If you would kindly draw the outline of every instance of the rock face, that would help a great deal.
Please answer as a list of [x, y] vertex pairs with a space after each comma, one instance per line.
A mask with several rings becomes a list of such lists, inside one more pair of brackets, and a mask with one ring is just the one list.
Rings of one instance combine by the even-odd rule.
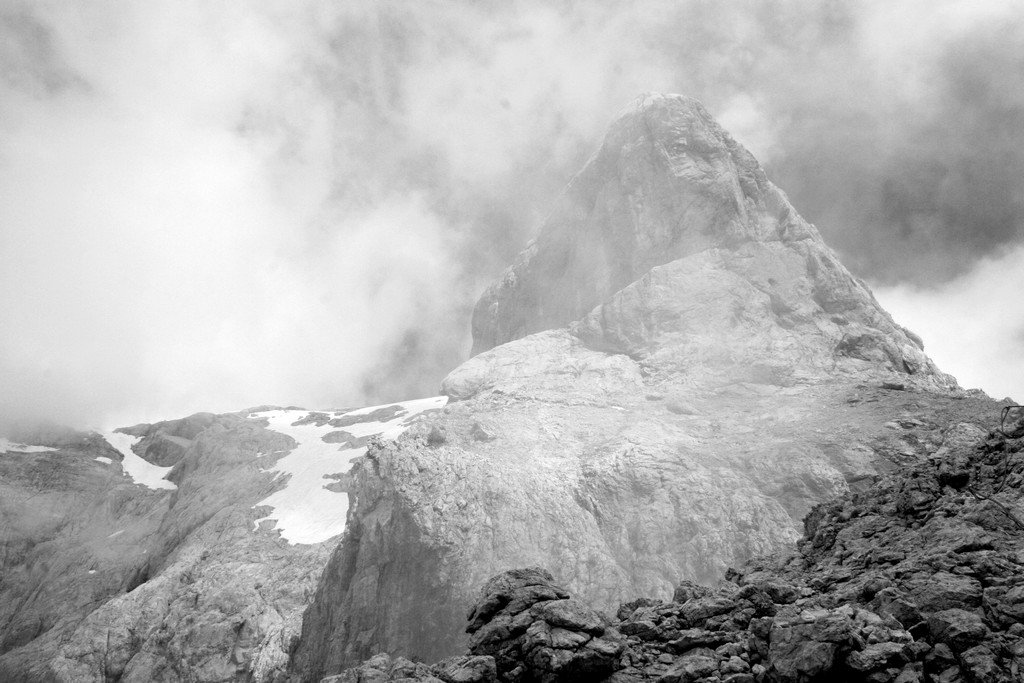
[[[0, 506], [5, 531], [0, 559], [0, 681], [251, 681], [260, 683], [284, 680], [292, 641], [299, 635], [302, 616], [345, 520], [348, 460], [365, 452], [364, 444], [332, 444], [320, 438], [342, 423], [347, 431], [364, 435], [400, 431], [413, 412], [398, 404], [380, 413], [361, 411], [314, 413], [299, 410], [223, 415], [202, 414], [153, 425], [139, 425], [105, 435], [49, 428], [0, 440]], [[299, 484], [307, 487], [292, 499], [327, 497], [313, 525], [288, 526], [301, 509], [286, 511], [278, 502]], [[338, 476], [305, 483], [290, 471], [326, 464]], [[296, 458], [304, 460], [290, 470], [286, 465]]]
[[10, 655], [48, 631], [61, 628], [62, 623], [81, 618], [99, 602], [136, 586], [149, 559], [137, 540], [154, 534], [159, 522], [159, 515], [146, 514], [166, 506], [165, 494], [136, 485], [120, 471], [121, 455], [99, 435], [48, 427], [10, 436], [21, 445], [0, 439], [0, 515], [3, 530], [0, 553], [0, 679], [17, 679], [2, 673]]
[[[542, 569], [510, 570], [488, 580], [469, 616], [469, 653], [434, 664], [409, 666], [381, 655], [329, 681], [478, 681], [482, 683], [597, 681], [613, 683], [665, 682], [794, 683], [809, 681], [846, 681], [850, 683], [1015, 682], [1024, 678], [1024, 424], [1004, 435], [961, 424], [948, 430], [942, 448], [930, 458], [910, 462], [866, 490], [814, 508], [797, 552], [757, 559], [710, 587], [683, 581], [668, 600], [640, 598], [621, 605], [613, 621], [571, 599]], [[944, 483], [949, 462], [969, 473], [956, 487]]]
[[[800, 347], [817, 342], [826, 345], [809, 360], [824, 362], [849, 358], [880, 364], [900, 372], [937, 374], [913, 339], [879, 307], [868, 290], [845, 270], [814, 229], [799, 216], [782, 192], [769, 182], [755, 158], [724, 131], [698, 102], [678, 96], [649, 95], [613, 123], [600, 150], [568, 186], [536, 240], [478, 301], [473, 318], [474, 355], [526, 335], [583, 320], [577, 331], [590, 347], [644, 357], [668, 346], [680, 358], [695, 350], [710, 353], [708, 339], [730, 339], [727, 351], [739, 351], [735, 332], [755, 333], [747, 341], [759, 361], [775, 356], [780, 366], [801, 372], [794, 358], [811, 351]], [[690, 365], [718, 359], [740, 365], [745, 358], [695, 358]]]
[[699, 103], [676, 96], [651, 95], [640, 100], [613, 124], [601, 148], [584, 169], [571, 181], [539, 235], [502, 278], [488, 289], [476, 306], [473, 318], [474, 354], [535, 332], [564, 326], [590, 312], [592, 308], [655, 267], [707, 249], [772, 238], [792, 230], [796, 239], [805, 228], [780, 192], [770, 185], [756, 160], [715, 123]]
[[[684, 586], [677, 590], [673, 604], [640, 603], [620, 609], [617, 629], [629, 635], [630, 656], [613, 681], [647, 680], [684, 671], [683, 659], [708, 656], [710, 675], [725, 680], [793, 681], [816, 680], [875, 681], [1018, 681], [1024, 677], [1024, 628], [1018, 614], [1024, 587], [1024, 429], [1018, 427], [1008, 436], [964, 424], [947, 428], [945, 443], [934, 455], [909, 462], [864, 492], [847, 495], [816, 508], [807, 518], [805, 535], [797, 553], [758, 559], [728, 576], [715, 590]], [[953, 462], [970, 474], [956, 487], [945, 484], [947, 464]], [[662, 651], [672, 653], [672, 661], [660, 661]]]
[[484, 585], [482, 597], [469, 614], [470, 655], [490, 657], [495, 660], [495, 673], [504, 680], [517, 683], [535, 681], [546, 683], [561, 680], [598, 680], [611, 674], [618, 668], [618, 660], [624, 649], [624, 638], [611, 627], [608, 618], [571, 598], [544, 569], [511, 570], [495, 577]]
[[483, 296], [474, 312], [474, 357], [452, 372], [441, 387], [453, 402], [390, 446], [374, 447], [352, 473], [356, 503], [350, 524], [306, 615], [294, 665], [297, 678], [314, 681], [383, 650], [429, 661], [459, 652], [467, 645], [459, 625], [477, 587], [497, 572], [522, 565], [548, 566], [572, 594], [604, 611], [637, 594], [667, 599], [680, 579], [712, 584], [727, 567], [793, 546], [805, 515], [818, 503], [866, 486], [898, 463], [935, 453], [949, 424], [983, 420], [999, 410], [987, 397], [963, 392], [924, 355], [920, 340], [896, 324], [771, 183], [753, 158], [715, 124], [698, 103], [678, 96], [648, 96], [614, 123], [601, 149], [569, 186], [536, 240]]

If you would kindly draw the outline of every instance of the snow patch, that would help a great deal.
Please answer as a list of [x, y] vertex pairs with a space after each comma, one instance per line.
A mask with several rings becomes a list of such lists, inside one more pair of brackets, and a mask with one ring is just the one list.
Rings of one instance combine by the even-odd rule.
[[0, 452], [34, 453], [54, 451], [59, 450], [51, 447], [29, 445], [9, 441], [7, 438], [0, 437]]
[[177, 489], [176, 485], [164, 478], [173, 467], [161, 467], [152, 464], [135, 454], [132, 448], [141, 438], [117, 432], [108, 432], [103, 434], [108, 443], [123, 455], [122, 467], [124, 471], [135, 482], [152, 489]]
[[[267, 419], [268, 428], [291, 437], [296, 443], [295, 448], [279, 460], [270, 471], [290, 477], [285, 488], [260, 501], [255, 507], [269, 506], [274, 509], [266, 516], [255, 521], [256, 528], [264, 521], [274, 521], [283, 538], [291, 544], [310, 544], [323, 542], [342, 533], [345, 528], [349, 502], [347, 493], [331, 491], [325, 487], [334, 480], [331, 475], [346, 473], [351, 469], [351, 461], [366, 454], [366, 447], [324, 442], [323, 437], [332, 432], [343, 431], [355, 438], [378, 436], [385, 439], [394, 439], [408, 427], [413, 417], [426, 411], [441, 408], [447, 403], [447, 397], [442, 396], [364, 408], [352, 411], [320, 413], [333, 420], [366, 416], [370, 419], [340, 426], [295, 423], [319, 411], [293, 410], [275, 410], [249, 414], [250, 419]], [[372, 421], [372, 413], [394, 406], [401, 408], [385, 421]]]
[[100, 456], [95, 458], [95, 460], [104, 464], [111, 464], [113, 463], [112, 459], [102, 456]]

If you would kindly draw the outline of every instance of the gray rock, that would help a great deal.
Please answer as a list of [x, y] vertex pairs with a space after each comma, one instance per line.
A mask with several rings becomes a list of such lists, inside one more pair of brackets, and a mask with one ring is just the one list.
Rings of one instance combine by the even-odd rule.
[[180, 420], [128, 428], [126, 432], [141, 437], [134, 451], [149, 459], [174, 465], [175, 491], [153, 490], [137, 484], [121, 472], [121, 456], [99, 434], [62, 435], [67, 447], [16, 459], [0, 453], [0, 510], [10, 523], [5, 551], [0, 557], [0, 680], [98, 682], [118, 678], [123, 681], [221, 681], [243, 676], [260, 683], [282, 680], [286, 673], [291, 642], [300, 633], [301, 617], [334, 544], [290, 545], [275, 532], [253, 530], [253, 520], [262, 515], [252, 507], [285, 482], [260, 470], [292, 447], [290, 439], [239, 416], [199, 414]]
[[668, 683], [686, 683], [710, 676], [718, 671], [718, 662], [716, 658], [698, 654], [684, 656], [676, 660], [666, 673], [659, 679]]
[[[391, 682], [448, 683], [491, 683], [495, 680], [492, 674], [488, 678], [486, 663], [478, 661], [466, 661], [470, 658], [438, 664], [433, 668], [424, 664], [411, 661], [402, 657], [392, 657], [385, 653], [380, 653], [357, 666], [338, 674], [321, 679], [320, 683], [387, 683]], [[443, 671], [462, 678], [445, 679], [435, 675], [435, 670], [439, 673]], [[474, 678], [473, 674], [483, 674], [482, 678], [478, 677]]]
[[906, 663], [908, 659], [905, 655], [906, 648], [904, 644], [895, 642], [882, 642], [868, 645], [862, 650], [852, 652], [846, 659], [846, 664], [856, 671], [867, 672], [897, 666], [901, 666]]
[[610, 626], [607, 618], [578, 601], [567, 597], [565, 590], [554, 584], [550, 574], [541, 569], [509, 570], [494, 577], [485, 584], [479, 600], [469, 614], [469, 650], [472, 655], [493, 658], [499, 680], [513, 682], [539, 681], [543, 683], [566, 680], [599, 680], [620, 668], [619, 658], [624, 648], [624, 638]]
[[446, 683], [488, 683], [497, 679], [497, 672], [494, 658], [487, 656], [467, 655], [448, 659], [434, 665], [432, 669], [436, 676]]
[[1003, 669], [998, 663], [996, 655], [987, 647], [983, 645], [979, 645], [966, 650], [960, 657], [960, 661], [973, 682], [980, 683], [1002, 683], [1010, 681]]
[[[475, 597], [471, 588], [511, 565], [549, 566], [576, 597], [608, 613], [639, 594], [666, 601], [680, 578], [708, 585], [752, 557], [791, 549], [814, 505], [852, 490], [864, 490], [898, 459], [923, 459], [938, 447], [939, 412], [981, 408], [985, 398], [966, 403], [952, 378], [939, 371], [768, 180], [756, 162], [691, 99], [648, 96], [614, 123], [600, 151], [569, 186], [536, 240], [481, 298], [474, 314], [474, 356], [450, 373], [441, 386], [452, 402], [432, 419], [448, 437], [443, 447], [427, 450], [422, 445], [431, 428], [380, 450], [353, 472], [353, 531], [338, 549], [308, 616], [296, 657], [300, 668], [327, 659], [334, 668], [354, 663], [378, 650], [400, 651], [428, 660], [456, 654], [466, 646], [460, 619]], [[503, 437], [492, 441], [473, 436], [477, 422]], [[919, 403], [921, 418], [900, 414], [909, 400]], [[885, 550], [889, 564], [901, 561], [898, 548]], [[910, 513], [928, 503], [908, 497]], [[904, 387], [900, 393], [879, 388], [886, 382]]]
[[988, 631], [981, 618], [976, 613], [955, 608], [938, 612], [928, 617], [928, 623], [931, 634], [934, 639], [949, 646], [955, 652], [961, 652], [977, 644], [984, 639]]
[[809, 227], [791, 218], [791, 210], [782, 195], [769, 184], [755, 159], [718, 126], [698, 102], [677, 96], [649, 95], [614, 123], [597, 155], [569, 186], [534, 243], [479, 301], [473, 315], [474, 354], [540, 330], [563, 326], [587, 313], [593, 306], [646, 273], [650, 268], [710, 247], [787, 232], [802, 233]]

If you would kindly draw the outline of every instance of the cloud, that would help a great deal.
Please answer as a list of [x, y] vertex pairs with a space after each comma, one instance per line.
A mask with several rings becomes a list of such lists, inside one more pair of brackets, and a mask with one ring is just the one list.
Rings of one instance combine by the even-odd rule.
[[112, 0], [96, 3], [4, 3], [0, 8], [0, 288], [0, 412], [108, 424], [264, 403], [351, 405], [427, 395], [468, 350], [468, 316], [476, 296], [533, 236], [563, 186], [598, 146], [607, 123], [642, 91], [676, 91], [699, 97], [766, 165], [770, 174], [858, 274], [880, 282], [938, 286], [1020, 242], [1021, 211], [1024, 12], [1007, 3], [792, 1], [581, 3], [396, 1], [212, 3], [162, 0], [142, 4]]
[[899, 322], [924, 337], [926, 353], [943, 369], [955, 373], [962, 386], [982, 389], [995, 398], [1011, 397], [1019, 401], [1024, 399], [1024, 356], [1019, 352], [1024, 341], [1024, 313], [1015, 301], [1024, 286], [1024, 271], [1018, 266], [1024, 258], [1024, 247], [1018, 247], [997, 257], [984, 259], [969, 273], [935, 288], [924, 288], [906, 284], [887, 287], [875, 287], [874, 292], [879, 301]]

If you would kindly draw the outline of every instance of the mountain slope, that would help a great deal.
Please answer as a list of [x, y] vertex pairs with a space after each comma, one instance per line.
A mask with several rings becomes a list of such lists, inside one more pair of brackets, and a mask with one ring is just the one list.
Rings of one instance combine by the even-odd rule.
[[107, 435], [43, 429], [17, 436], [33, 446], [4, 443], [0, 458], [0, 505], [6, 530], [0, 561], [0, 681], [278, 681], [284, 677], [293, 638], [298, 636], [301, 617], [346, 520], [349, 460], [364, 453], [368, 436], [392, 438], [425, 411], [444, 405], [444, 397], [353, 411], [266, 410], [226, 415], [199, 414], [181, 420], [131, 427]]
[[[475, 587], [500, 570], [526, 565], [547, 566], [575, 595], [604, 610], [636, 595], [668, 596], [680, 579], [713, 582], [727, 566], [793, 546], [803, 517], [816, 503], [867, 485], [901, 458], [922, 456], [938, 447], [945, 422], [994, 411], [991, 400], [964, 392], [923, 353], [921, 341], [895, 323], [770, 182], [752, 156], [726, 134], [697, 102], [678, 96], [648, 95], [614, 122], [599, 152], [569, 185], [537, 237], [476, 305], [473, 322], [475, 356], [447, 376], [441, 389], [453, 402], [393, 445], [374, 449], [354, 469], [355, 504], [350, 524], [305, 617], [294, 666], [301, 680], [314, 680], [383, 650], [429, 660], [456, 653], [466, 644], [460, 626]], [[893, 417], [911, 414], [921, 425], [910, 433], [891, 430]]]

